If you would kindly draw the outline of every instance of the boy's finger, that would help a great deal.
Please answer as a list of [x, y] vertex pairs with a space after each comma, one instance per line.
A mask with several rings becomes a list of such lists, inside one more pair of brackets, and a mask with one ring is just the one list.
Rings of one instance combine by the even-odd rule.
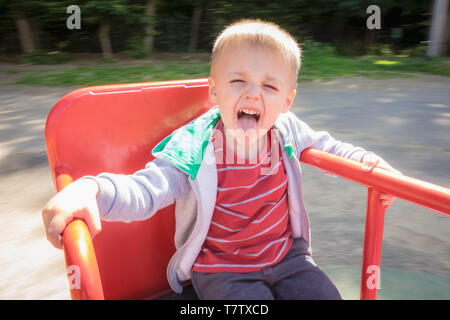
[[369, 171], [373, 170], [373, 167], [374, 169], [377, 165], [377, 162], [364, 162], [362, 168], [363, 170], [368, 172]]
[[370, 171], [374, 168], [379, 164], [379, 160], [378, 158], [370, 157], [369, 159], [369, 157], [366, 159], [364, 159], [362, 169], [365, 171]]
[[98, 208], [96, 204], [97, 203], [90, 205], [90, 207], [83, 210], [79, 217], [80, 218], [84, 220], [88, 227], [90, 235], [92, 239], [101, 231], [101, 225]]
[[56, 234], [52, 235], [47, 235], [47, 240], [57, 249], [63, 249], [63, 247], [62, 236], [59, 234]]
[[62, 244], [62, 234], [67, 223], [66, 220], [71, 220], [71, 217], [64, 217], [61, 215], [57, 215], [51, 220], [46, 229], [46, 236], [49, 241], [55, 248], [62, 249], [63, 245]]
[[63, 249], [63, 243], [62, 236], [60, 233], [55, 239], [55, 245], [54, 243], [55, 248], [59, 249]]
[[47, 240], [51, 243], [51, 245], [58, 249], [62, 249], [62, 243], [60, 235], [56, 233], [52, 232], [47, 232], [46, 235]]
[[379, 157], [374, 154], [367, 154], [363, 157], [362, 162], [363, 165], [362, 168], [364, 171], [370, 171], [379, 164]]

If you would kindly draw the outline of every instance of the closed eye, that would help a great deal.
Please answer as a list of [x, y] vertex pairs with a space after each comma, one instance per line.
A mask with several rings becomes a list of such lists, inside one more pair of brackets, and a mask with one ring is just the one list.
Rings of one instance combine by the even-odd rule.
[[245, 81], [241, 79], [234, 79], [229, 82], [231, 83], [242, 83]]
[[272, 90], [278, 91], [278, 88], [274, 86], [266, 84], [264, 85], [267, 89], [268, 88]]

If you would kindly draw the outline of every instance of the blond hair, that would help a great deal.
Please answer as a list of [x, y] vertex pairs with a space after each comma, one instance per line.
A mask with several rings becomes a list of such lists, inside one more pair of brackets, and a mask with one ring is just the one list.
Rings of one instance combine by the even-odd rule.
[[219, 35], [216, 39], [212, 50], [211, 67], [211, 74], [213, 75], [215, 65], [224, 47], [232, 43], [247, 44], [275, 50], [281, 54], [292, 67], [293, 84], [296, 85], [299, 70], [301, 65], [301, 50], [295, 39], [286, 31], [277, 25], [272, 23], [259, 20], [250, 20], [246, 19], [232, 24], [226, 27]]

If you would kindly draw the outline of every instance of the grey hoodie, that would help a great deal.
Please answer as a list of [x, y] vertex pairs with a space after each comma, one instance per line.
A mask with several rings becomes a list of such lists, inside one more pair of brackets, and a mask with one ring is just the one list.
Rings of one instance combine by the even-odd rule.
[[[153, 216], [159, 209], [175, 203], [175, 246], [177, 250], [168, 264], [167, 275], [170, 286], [176, 293], [182, 293], [182, 282], [191, 279], [191, 270], [208, 232], [216, 200], [217, 190], [217, 172], [211, 135], [216, 124], [220, 118], [219, 108], [216, 106], [188, 124], [176, 130], [157, 145], [152, 152], [156, 159], [147, 164], [145, 168], [130, 175], [103, 173], [95, 177], [84, 177], [94, 179], [100, 184], [97, 200], [102, 220], [128, 222], [147, 219]], [[310, 147], [359, 162], [368, 151], [336, 140], [325, 131], [315, 132], [290, 111], [279, 116], [273, 126], [280, 142], [288, 183], [288, 195], [290, 219], [294, 238], [302, 237], [311, 245], [309, 222], [302, 195], [302, 175], [299, 158], [302, 151]]]

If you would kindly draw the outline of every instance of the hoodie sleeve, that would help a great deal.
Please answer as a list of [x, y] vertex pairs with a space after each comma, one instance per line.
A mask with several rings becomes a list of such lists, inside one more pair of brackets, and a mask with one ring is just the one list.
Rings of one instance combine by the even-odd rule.
[[99, 189], [97, 200], [101, 219], [107, 221], [114, 221], [129, 222], [148, 219], [160, 209], [172, 204], [189, 188], [188, 176], [163, 160], [159, 159], [155, 159], [147, 164], [145, 169], [140, 170], [131, 175], [104, 173], [95, 176], [86, 176], [81, 179], [93, 179], [99, 184]]
[[364, 156], [369, 153], [374, 153], [365, 150], [365, 148], [357, 147], [349, 143], [345, 143], [335, 139], [326, 131], [315, 131], [310, 128], [308, 124], [298, 119], [297, 118], [296, 128], [296, 132], [294, 135], [294, 140], [299, 150], [299, 155], [305, 149], [310, 147], [316, 149], [332, 154], [356, 161], [361, 162]]

